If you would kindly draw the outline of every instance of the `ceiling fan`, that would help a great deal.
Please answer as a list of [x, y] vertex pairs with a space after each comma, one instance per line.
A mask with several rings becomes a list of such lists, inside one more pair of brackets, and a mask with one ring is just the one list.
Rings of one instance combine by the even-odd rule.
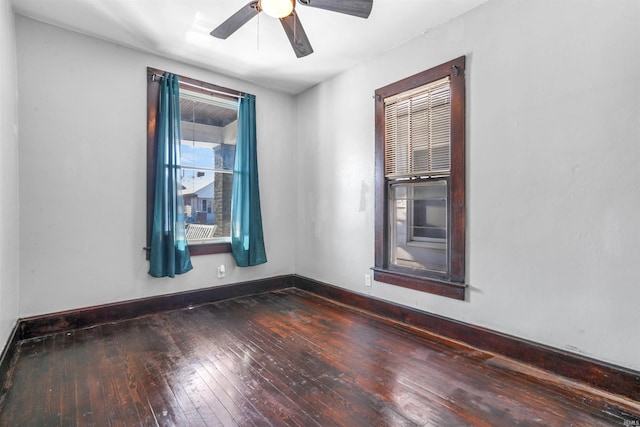
[[[296, 0], [257, 0], [252, 0], [216, 28], [210, 34], [216, 38], [225, 39], [254, 17], [263, 11], [268, 15], [279, 19], [294, 51], [298, 58], [311, 54], [313, 50], [295, 10]], [[363, 18], [368, 18], [372, 8], [373, 0], [297, 0], [299, 5], [308, 6]]]

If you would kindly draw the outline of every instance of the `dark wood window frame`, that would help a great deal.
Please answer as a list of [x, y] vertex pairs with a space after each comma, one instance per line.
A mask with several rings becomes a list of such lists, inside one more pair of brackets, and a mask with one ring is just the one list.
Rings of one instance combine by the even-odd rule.
[[[149, 67], [147, 71], [147, 231], [146, 244], [147, 260], [149, 256], [149, 249], [151, 245], [155, 183], [155, 174], [157, 157], [156, 136], [157, 111], [160, 85], [158, 79], [153, 79], [153, 75], [161, 76], [165, 71]], [[236, 101], [236, 97], [223, 95], [230, 94], [241, 96], [242, 92], [179, 75], [179, 82], [188, 84], [188, 90]], [[190, 256], [223, 253], [231, 253], [231, 243], [207, 243], [205, 244], [189, 245]]]
[[[375, 92], [375, 255], [374, 280], [452, 298], [464, 300], [466, 288], [465, 279], [465, 56], [453, 60], [378, 89]], [[384, 99], [405, 92], [443, 78], [450, 77], [451, 99], [451, 167], [449, 192], [450, 212], [449, 255], [450, 259], [449, 270], [446, 277], [438, 277], [394, 270], [390, 268], [389, 261], [389, 185], [385, 177], [384, 158], [385, 113]]]

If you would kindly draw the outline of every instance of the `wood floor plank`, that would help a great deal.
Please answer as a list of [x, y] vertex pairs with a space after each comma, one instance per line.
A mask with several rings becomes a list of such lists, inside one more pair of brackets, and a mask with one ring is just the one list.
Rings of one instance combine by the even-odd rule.
[[[320, 425], [325, 426], [339, 425], [340, 414], [334, 411], [327, 401], [327, 393], [316, 386], [309, 376], [305, 377], [304, 373], [298, 371], [292, 366], [286, 363], [287, 359], [293, 352], [285, 352], [275, 351], [275, 346], [271, 346], [269, 351], [265, 350], [260, 339], [254, 335], [248, 336], [242, 335], [243, 344], [237, 344], [238, 348], [246, 354], [250, 354], [252, 359], [268, 380], [274, 384], [283, 395], [294, 393], [298, 397], [295, 401], [308, 418], [312, 419]], [[307, 407], [314, 407], [313, 411], [306, 410]]]
[[[328, 363], [308, 346], [305, 339], [294, 340], [291, 334], [284, 336], [285, 328], [282, 324], [279, 333], [270, 333], [265, 329], [261, 335], [248, 338], [254, 340], [266, 348], [270, 347], [270, 353], [280, 360], [297, 360], [301, 358], [305, 361], [302, 365], [290, 362], [287, 369], [290, 374], [297, 374], [292, 379], [292, 387], [303, 383], [305, 389], [312, 387], [317, 390], [325, 403], [324, 408], [334, 417], [339, 425], [349, 425], [353, 423], [355, 418], [365, 425], [375, 425], [380, 419], [379, 408], [384, 406], [378, 396], [358, 392], [360, 388], [351, 381], [346, 380], [345, 371], [341, 370], [332, 363]], [[265, 323], [260, 320], [263, 316], [256, 316], [258, 323]]]
[[99, 370], [93, 363], [86, 363], [90, 361], [99, 361], [101, 356], [101, 328], [90, 328], [72, 332], [74, 343], [76, 350], [68, 362], [74, 366], [74, 374], [76, 386], [76, 397], [75, 402], [76, 426], [97, 426], [109, 419], [107, 414], [108, 404], [102, 386], [101, 376]]
[[218, 325], [223, 326], [223, 330], [235, 330], [234, 334], [224, 333], [217, 337], [224, 343], [227, 354], [234, 358], [227, 358], [226, 361], [236, 360], [226, 367], [240, 369], [240, 374], [248, 381], [254, 384], [256, 392], [260, 393], [261, 399], [265, 401], [276, 410], [275, 418], [281, 425], [298, 425], [302, 426], [323, 425], [316, 419], [322, 415], [317, 413], [317, 417], [311, 416], [305, 409], [304, 403], [306, 402], [304, 397], [298, 396], [294, 399], [288, 394], [286, 384], [278, 374], [271, 370], [269, 365], [262, 357], [262, 350], [245, 342], [245, 336], [239, 334], [239, 329], [236, 327], [238, 316], [231, 316], [230, 313], [234, 313], [232, 301], [224, 305], [222, 310], [217, 311], [222, 315], [217, 318]]
[[140, 402], [155, 422], [161, 425], [181, 426], [186, 425], [202, 425], [203, 421], [188, 397], [183, 391], [181, 383], [175, 378], [174, 374], [179, 372], [176, 359], [171, 356], [171, 344], [159, 326], [149, 322], [153, 318], [145, 318], [137, 320], [123, 322], [126, 331], [118, 336], [122, 352], [133, 356], [131, 363], [135, 376], [131, 376], [133, 388], [139, 396]]
[[137, 353], [128, 350], [127, 343], [136, 342], [149, 334], [147, 330], [138, 331], [131, 322], [122, 322], [117, 324], [104, 326], [102, 332], [107, 338], [103, 351], [106, 356], [100, 366], [101, 380], [106, 383], [107, 398], [110, 406], [114, 406], [110, 412], [111, 422], [115, 424], [127, 423], [127, 420], [135, 420], [136, 425], [141, 424], [146, 418], [144, 410], [143, 399], [138, 395], [137, 367], [135, 360]]
[[5, 425], [19, 425], [25, 412], [33, 415], [33, 422], [43, 426], [46, 400], [45, 390], [48, 390], [50, 383], [47, 375], [49, 371], [49, 358], [53, 345], [53, 337], [45, 337], [20, 343], [19, 350], [19, 357], [14, 362], [10, 388], [0, 411], [0, 424]]
[[58, 420], [51, 425], [68, 425], [73, 424], [76, 415], [75, 406], [75, 390], [73, 368], [69, 360], [73, 353], [76, 351], [73, 345], [73, 338], [70, 333], [63, 333], [55, 336], [54, 341], [54, 350], [52, 356], [52, 388], [51, 392], [52, 400], [52, 412], [57, 412]]
[[[263, 425], [267, 422], [241, 393], [233, 384], [237, 382], [228, 378], [210, 358], [202, 356], [208, 354], [218, 354], [223, 351], [219, 335], [205, 337], [200, 329], [187, 326], [196, 323], [206, 324], [210, 321], [190, 311], [180, 313], [185, 316], [174, 316], [171, 322], [186, 326], [181, 331], [187, 329], [188, 333], [181, 332], [179, 337], [174, 337], [184, 355], [190, 354], [193, 375], [199, 379], [210, 395], [209, 402], [213, 404], [212, 409], [219, 416], [224, 426], [237, 425]], [[211, 328], [206, 328], [205, 331], [211, 331]]]
[[183, 330], [178, 329], [175, 319], [179, 314], [177, 313], [169, 319], [162, 319], [161, 327], [167, 336], [167, 341], [171, 343], [170, 352], [178, 356], [177, 361], [180, 377], [177, 382], [180, 383], [184, 391], [192, 403], [195, 409], [200, 413], [203, 420], [202, 423], [210, 426], [221, 425], [219, 426], [233, 425], [233, 419], [227, 410], [220, 401], [216, 393], [212, 393], [210, 387], [205, 383], [197, 370], [199, 362], [197, 349], [190, 341], [186, 339]]
[[285, 366], [286, 373], [283, 372], [288, 387], [300, 394], [306, 394], [311, 401], [317, 401], [318, 410], [325, 412], [329, 418], [339, 425], [348, 425], [354, 415], [358, 415], [360, 420], [364, 422], [368, 420], [370, 425], [375, 425], [375, 419], [368, 419], [368, 414], [358, 410], [357, 406], [362, 404], [362, 399], [355, 399], [353, 395], [353, 389], [345, 392], [339, 382], [340, 372], [328, 364], [322, 362], [313, 354], [304, 349], [294, 348], [277, 337], [265, 335], [263, 336], [255, 336], [248, 338], [252, 344], [262, 349], [271, 347], [270, 354], [277, 360], [287, 361], [293, 356], [304, 359], [303, 367], [296, 363], [290, 362]]
[[[407, 397], [403, 395], [397, 384], [393, 393], [389, 393], [387, 385], [394, 382], [398, 373], [394, 366], [402, 366], [402, 363], [397, 363], [396, 359], [386, 360], [386, 354], [381, 354], [372, 347], [368, 347], [366, 352], [362, 352], [362, 342], [371, 343], [378, 337], [372, 331], [361, 327], [356, 323], [346, 318], [344, 324], [338, 329], [351, 331], [352, 335], [344, 335], [333, 333], [333, 339], [327, 339], [325, 335], [321, 335], [321, 340], [311, 344], [321, 353], [326, 353], [320, 358], [332, 360], [340, 372], [351, 372], [351, 374], [343, 377], [343, 379], [364, 390], [368, 396], [378, 396], [384, 401], [384, 405], [379, 405], [385, 412], [376, 414], [378, 417], [387, 416], [392, 413], [397, 414], [403, 414], [405, 421], [420, 425], [421, 422], [404, 409]], [[458, 425], [462, 420], [450, 413], [446, 413], [444, 418], [440, 418], [441, 422], [447, 421], [447, 425]], [[430, 413], [433, 419], [436, 407], [428, 411], [424, 411], [432, 399], [421, 402], [421, 411]], [[311, 343], [317, 335], [307, 333], [298, 337]], [[408, 349], [396, 346], [393, 351], [403, 355]], [[322, 329], [322, 325], [312, 325], [312, 329]], [[281, 324], [277, 327], [282, 330], [287, 328]], [[402, 395], [403, 399], [398, 399], [397, 395]]]
[[0, 410], [0, 426], [224, 426], [349, 426], [583, 426], [640, 425], [640, 404], [573, 385], [506, 362], [498, 357], [316, 297], [299, 290], [285, 290], [212, 303], [187, 310], [170, 311], [21, 342], [13, 365], [7, 394]]
[[[276, 378], [282, 388], [287, 389], [294, 392], [300, 401], [311, 407], [316, 406], [316, 415], [309, 415], [322, 425], [340, 425], [340, 423], [333, 419], [335, 412], [329, 413], [332, 410], [324, 400], [312, 381], [308, 381], [304, 377], [296, 375], [295, 371], [288, 362], [289, 358], [296, 354], [295, 350], [289, 347], [288, 352], [279, 352], [273, 341], [268, 343], [260, 339], [267, 331], [258, 329], [255, 323], [247, 320], [248, 327], [242, 337], [242, 341], [252, 348], [251, 353], [258, 354], [269, 354], [268, 358], [264, 358], [257, 361], [261, 368], [270, 373], [273, 378]], [[304, 384], [304, 388], [296, 387], [300, 384]], [[251, 333], [246, 333], [247, 329]], [[253, 312], [251, 316], [256, 315]], [[321, 408], [326, 411], [320, 411]]]

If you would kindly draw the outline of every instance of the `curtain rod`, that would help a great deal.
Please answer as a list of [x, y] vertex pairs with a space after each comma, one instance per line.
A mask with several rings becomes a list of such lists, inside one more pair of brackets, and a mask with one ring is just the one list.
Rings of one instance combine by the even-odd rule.
[[[235, 94], [216, 90], [212, 89], [202, 86], [181, 81], [179, 81], [179, 84], [188, 86], [214, 93], [216, 93], [237, 98], [244, 98], [244, 95]], [[155, 81], [156, 79], [160, 80], [165, 77], [154, 72], [150, 76], [152, 81]]]

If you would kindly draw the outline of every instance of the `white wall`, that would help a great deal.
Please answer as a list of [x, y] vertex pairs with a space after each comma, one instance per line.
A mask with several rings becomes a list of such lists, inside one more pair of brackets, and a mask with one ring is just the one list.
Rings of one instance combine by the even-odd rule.
[[16, 44], [14, 32], [14, 16], [10, 6], [8, 0], [0, 0], [0, 201], [0, 269], [0, 352], [1, 352], [16, 322], [18, 315], [19, 258], [18, 221], [18, 137], [16, 51]]
[[[20, 316], [26, 316], [280, 275], [294, 273], [292, 249], [293, 200], [292, 146], [295, 130], [288, 125], [296, 106], [292, 97], [176, 62], [142, 53], [18, 16], [16, 22], [20, 100], [20, 237]], [[257, 120], [262, 208], [268, 263], [255, 267], [239, 269], [229, 254], [191, 257], [195, 269], [174, 279], [150, 278], [144, 252], [146, 229], [146, 66], [163, 69], [197, 79], [255, 94], [257, 98]], [[222, 263], [226, 265], [227, 277], [218, 280], [215, 269]]]
[[[310, 90], [298, 97], [298, 120], [296, 212], [298, 223], [296, 242], [296, 273], [360, 292], [635, 369], [640, 370], [640, 329], [637, 322], [640, 297], [640, 166], [640, 1], [530, 1], [524, 2], [492, 1], [381, 56]], [[366, 289], [363, 278], [373, 264], [374, 104], [372, 97], [375, 89], [462, 55], [467, 55], [467, 282], [470, 287], [469, 300], [462, 302], [380, 283]]]

